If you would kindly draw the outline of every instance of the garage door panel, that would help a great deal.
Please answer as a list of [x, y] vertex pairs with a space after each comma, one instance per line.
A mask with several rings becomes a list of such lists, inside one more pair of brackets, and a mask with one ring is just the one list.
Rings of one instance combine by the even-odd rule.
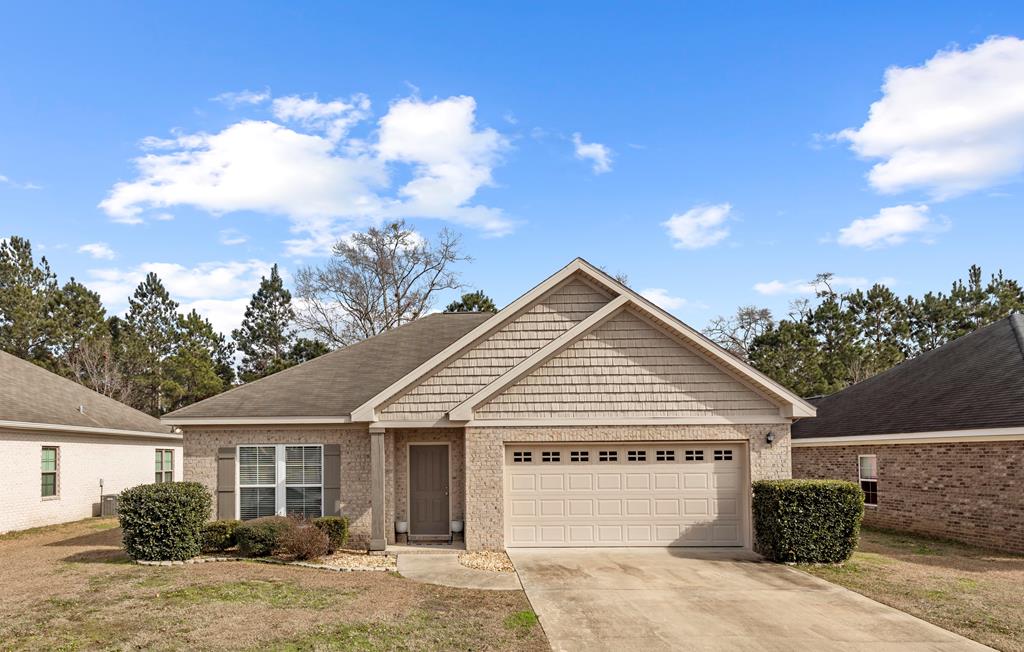
[[744, 449], [735, 444], [649, 443], [632, 442], [621, 444], [571, 445], [549, 444], [509, 445], [506, 454], [506, 546], [740, 546], [746, 541], [743, 508]]

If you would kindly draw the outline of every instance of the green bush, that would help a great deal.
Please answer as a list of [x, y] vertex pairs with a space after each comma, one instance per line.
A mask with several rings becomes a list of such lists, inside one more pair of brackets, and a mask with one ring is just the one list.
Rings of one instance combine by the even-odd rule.
[[269, 516], [248, 521], [244, 521], [235, 531], [235, 536], [239, 552], [245, 556], [257, 557], [270, 555], [280, 547], [283, 535], [293, 526], [291, 522], [287, 517], [277, 516]]
[[331, 552], [344, 547], [348, 541], [349, 535], [349, 521], [347, 517], [329, 516], [324, 516], [313, 520], [313, 524], [327, 535], [329, 539]]
[[220, 520], [210, 521], [204, 524], [201, 535], [202, 547], [202, 552], [212, 552], [223, 551], [236, 545], [235, 531], [241, 524], [240, 520]]
[[118, 504], [119, 519], [123, 534], [124, 549], [132, 559], [156, 561], [183, 560], [194, 557], [201, 552], [201, 530], [211, 511], [212, 498], [204, 486], [194, 482], [143, 484], [120, 493]]
[[780, 480], [776, 481], [758, 481], [753, 484], [753, 515], [755, 534], [755, 550], [769, 559], [782, 562], [841, 563], [850, 558], [858, 543], [863, 510], [863, 492], [855, 483], [835, 480]]

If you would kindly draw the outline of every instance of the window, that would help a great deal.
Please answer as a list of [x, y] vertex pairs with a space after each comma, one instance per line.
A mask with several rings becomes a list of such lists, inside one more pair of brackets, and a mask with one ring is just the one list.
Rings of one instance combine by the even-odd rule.
[[244, 520], [274, 515], [288, 515], [295, 514], [311, 518], [321, 517], [323, 509], [323, 464], [322, 445], [250, 445], [238, 447], [239, 517]]
[[589, 451], [572, 451], [570, 454], [570, 462], [589, 462]]
[[642, 462], [646, 461], [646, 451], [641, 450], [637, 451], [627, 451], [627, 460], [633, 462]]
[[675, 461], [675, 454], [674, 450], [657, 450], [656, 453], [656, 461]]
[[714, 450], [714, 461], [731, 461], [733, 458], [731, 449], [724, 450]]
[[532, 452], [528, 451], [515, 451], [513, 454], [513, 463], [527, 463], [532, 462]]
[[173, 482], [173, 450], [169, 449], [155, 449], [155, 482], [160, 483]]
[[684, 457], [685, 461], [704, 461], [704, 455], [703, 450], [686, 450]]
[[45, 498], [48, 497], [56, 497], [58, 494], [58, 466], [59, 460], [57, 447], [43, 447], [41, 457], [41, 496]]
[[543, 451], [541, 462], [560, 462], [560, 452], [556, 451]]
[[877, 487], [878, 481], [877, 470], [877, 459], [875, 455], [859, 455], [858, 460], [860, 485], [865, 495], [865, 504], [877, 506], [878, 502], [878, 496]]
[[599, 451], [599, 462], [617, 462], [618, 458], [617, 451]]

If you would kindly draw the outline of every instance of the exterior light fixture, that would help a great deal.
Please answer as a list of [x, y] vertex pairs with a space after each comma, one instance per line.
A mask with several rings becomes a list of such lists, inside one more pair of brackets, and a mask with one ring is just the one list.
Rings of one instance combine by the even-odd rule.
[[769, 431], [766, 436], [766, 441], [768, 445], [772, 445], [774, 441], [775, 437], [773, 432]]

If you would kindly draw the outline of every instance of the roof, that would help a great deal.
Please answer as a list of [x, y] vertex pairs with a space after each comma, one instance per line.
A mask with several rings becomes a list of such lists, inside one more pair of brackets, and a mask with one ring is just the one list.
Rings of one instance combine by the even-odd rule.
[[1024, 316], [1015, 314], [905, 362], [889, 370], [829, 396], [813, 400], [818, 410], [816, 418], [795, 423], [792, 430], [793, 439], [930, 432], [1024, 426]]
[[436, 313], [410, 322], [397, 328], [199, 402], [165, 415], [165, 420], [231, 417], [262, 418], [301, 417], [347, 417], [354, 409], [493, 316], [493, 313]]
[[124, 431], [124, 434], [141, 433], [170, 434], [170, 429], [157, 419], [113, 399], [98, 393], [72, 380], [60, 376], [5, 352], [0, 352], [0, 425], [24, 424], [38, 424], [58, 427], [63, 430], [108, 430]]

